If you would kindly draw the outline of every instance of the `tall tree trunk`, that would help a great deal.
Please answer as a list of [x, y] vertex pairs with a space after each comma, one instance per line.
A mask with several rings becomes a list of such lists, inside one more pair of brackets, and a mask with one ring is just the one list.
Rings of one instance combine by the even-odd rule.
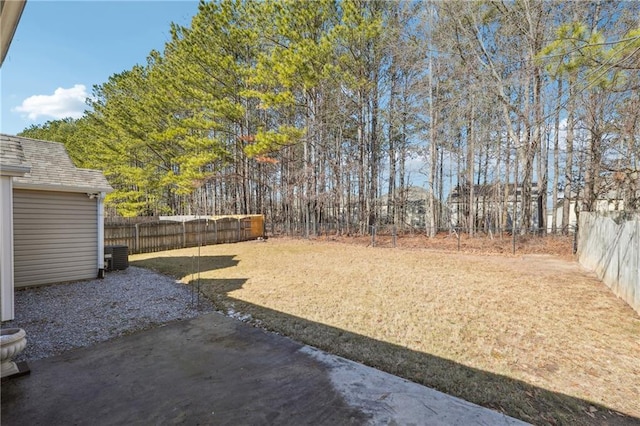
[[[510, 189], [511, 185], [509, 183], [511, 179], [511, 152], [513, 147], [510, 139], [507, 135], [506, 139], [505, 152], [506, 152], [505, 161], [505, 183], [503, 188], [502, 209], [502, 223], [501, 232], [505, 230], [508, 222], [509, 212], [509, 205]], [[513, 221], [512, 226], [513, 228]]]
[[471, 97], [471, 108], [469, 122], [467, 148], [467, 180], [469, 188], [468, 207], [469, 205], [468, 214], [468, 232], [470, 237], [473, 237], [475, 232], [475, 220], [476, 216], [475, 207], [475, 197], [474, 178], [475, 172], [474, 170], [475, 160], [475, 97], [473, 94]]
[[378, 187], [379, 169], [380, 155], [379, 151], [378, 122], [379, 107], [378, 84], [378, 73], [376, 69], [373, 74], [373, 83], [374, 87], [371, 100], [371, 108], [370, 119], [371, 123], [370, 128], [370, 141], [371, 151], [370, 155], [371, 159], [370, 168], [371, 171], [369, 193], [369, 200], [370, 206], [368, 222], [369, 227], [377, 225]]
[[574, 77], [570, 77], [568, 88], [567, 117], [566, 149], [565, 170], [565, 181], [563, 199], [562, 231], [564, 234], [569, 233], [571, 204], [573, 197], [572, 193], [573, 189], [573, 147], [575, 119], [574, 81]]
[[556, 112], [554, 120], [554, 137], [553, 160], [553, 171], [554, 169], [552, 188], [552, 207], [551, 230], [553, 234], [557, 233], [558, 188], [559, 180], [559, 142], [560, 120], [560, 114], [562, 102], [563, 90], [563, 83], [562, 79], [557, 79], [558, 89]]
[[[435, 202], [436, 190], [437, 156], [436, 133], [436, 120], [434, 100], [434, 84], [433, 53], [429, 50], [429, 61], [428, 65], [429, 69], [428, 81], [429, 99], [429, 128], [430, 150], [430, 169], [428, 203], [428, 221], [425, 222], [429, 225], [427, 234], [431, 237], [435, 237], [437, 232], [436, 225], [436, 207]], [[433, 5], [429, 4], [429, 27], [430, 35], [433, 31], [433, 20], [434, 14]]]
[[589, 133], [588, 144], [588, 154], [585, 176], [584, 210], [593, 212], [596, 208], [596, 204], [599, 193], [599, 180], [602, 152], [602, 133], [599, 122], [600, 110], [598, 103], [597, 94], [592, 92], [589, 96], [589, 104], [587, 108], [587, 125]]
[[358, 173], [358, 219], [359, 233], [362, 234], [366, 232], [365, 227], [365, 217], [367, 205], [366, 204], [366, 183], [365, 172], [367, 164], [367, 150], [365, 136], [364, 109], [363, 100], [364, 96], [362, 93], [360, 97], [358, 125], [357, 132], [357, 136], [359, 152]]
[[535, 123], [537, 130], [537, 137], [540, 148], [538, 162], [538, 195], [537, 200], [538, 214], [538, 232], [543, 235], [546, 231], [547, 194], [548, 176], [548, 147], [549, 143], [548, 136], [543, 138], [542, 131], [544, 110], [543, 109], [541, 75], [536, 71], [535, 80], [535, 97], [536, 101], [535, 108]]
[[396, 146], [397, 142], [397, 113], [398, 91], [397, 86], [398, 82], [398, 78], [395, 59], [395, 55], [392, 55], [390, 69], [390, 86], [389, 109], [388, 139], [389, 141], [389, 176], [388, 183], [387, 206], [386, 217], [387, 215], [387, 222], [396, 223], [396, 197], [395, 190], [396, 192], [397, 154]]
[[305, 238], [309, 238], [310, 234], [310, 222], [311, 218], [309, 198], [309, 145], [308, 136], [304, 138], [303, 149], [303, 168], [302, 185], [303, 187], [300, 199], [303, 209], [304, 234]]
[[533, 162], [537, 146], [538, 129], [534, 122], [533, 129], [530, 123], [531, 117], [530, 106], [530, 85], [528, 81], [525, 85], [524, 106], [526, 120], [523, 124], [525, 137], [526, 139], [524, 149], [525, 155], [524, 162], [523, 177], [521, 186], [522, 220], [522, 233], [530, 232], [532, 215], [531, 202], [531, 193], [533, 169]]
[[404, 231], [406, 222], [406, 185], [405, 181], [406, 171], [406, 159], [408, 154], [407, 149], [407, 141], [406, 130], [407, 132], [406, 114], [403, 115], [402, 131], [400, 137], [399, 157], [398, 190], [398, 217], [397, 222], [399, 222], [402, 230]]

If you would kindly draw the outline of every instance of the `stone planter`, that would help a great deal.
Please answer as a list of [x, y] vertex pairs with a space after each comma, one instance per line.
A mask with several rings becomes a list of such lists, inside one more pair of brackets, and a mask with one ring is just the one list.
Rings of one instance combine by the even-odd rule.
[[17, 328], [0, 329], [0, 375], [2, 379], [9, 377], [28, 373], [28, 368], [24, 362], [20, 363], [13, 362], [12, 359], [25, 349], [27, 343], [25, 330]]

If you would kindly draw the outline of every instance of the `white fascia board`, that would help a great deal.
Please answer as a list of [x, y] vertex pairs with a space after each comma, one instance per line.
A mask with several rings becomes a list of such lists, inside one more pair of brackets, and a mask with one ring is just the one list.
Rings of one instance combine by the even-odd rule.
[[32, 167], [28, 166], [6, 165], [0, 165], [0, 175], [5, 176], [21, 177], [30, 172]]
[[42, 184], [14, 182], [14, 188], [17, 189], [36, 190], [45, 191], [71, 192], [84, 193], [109, 193], [113, 191], [113, 188], [106, 188], [102, 187], [98, 188], [85, 187], [65, 185], [51, 184]]

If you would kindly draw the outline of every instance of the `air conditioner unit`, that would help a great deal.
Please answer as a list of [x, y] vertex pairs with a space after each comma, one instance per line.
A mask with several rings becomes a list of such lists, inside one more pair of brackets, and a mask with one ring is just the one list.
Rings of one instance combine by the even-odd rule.
[[110, 245], [104, 247], [105, 261], [107, 270], [122, 270], [127, 269], [129, 265], [128, 260], [128, 246], [124, 245]]

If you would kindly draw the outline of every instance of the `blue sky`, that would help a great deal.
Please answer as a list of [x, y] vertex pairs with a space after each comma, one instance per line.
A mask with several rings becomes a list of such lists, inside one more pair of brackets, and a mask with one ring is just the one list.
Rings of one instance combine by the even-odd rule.
[[28, 0], [10, 48], [0, 71], [1, 114], [0, 119], [0, 132], [8, 134], [15, 134], [32, 125], [68, 116], [79, 117], [85, 108], [84, 99], [90, 95], [93, 85], [105, 83], [109, 76], [129, 69], [137, 63], [145, 63], [147, 55], [152, 49], [161, 50], [170, 37], [170, 22], [189, 26], [192, 17], [197, 13], [198, 1], [58, 1]]

